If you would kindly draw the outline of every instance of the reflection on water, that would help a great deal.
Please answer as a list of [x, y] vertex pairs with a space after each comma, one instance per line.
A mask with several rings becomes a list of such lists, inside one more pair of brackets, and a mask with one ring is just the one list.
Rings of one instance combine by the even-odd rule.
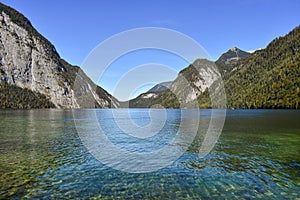
[[[92, 155], [104, 164], [114, 169], [132, 173], [140, 173], [156, 171], [170, 165], [182, 155], [189, 148], [199, 129], [199, 134], [203, 135], [206, 131], [199, 125], [200, 113], [196, 110], [190, 110], [140, 109], [129, 109], [104, 109], [102, 110], [94, 110], [95, 112], [91, 110], [80, 110], [80, 112], [75, 112], [75, 117], [76, 127], [82, 142]], [[142, 121], [143, 126], [136, 125], [138, 121]], [[160, 126], [160, 129], [155, 129]]]
[[[226, 198], [230, 199], [251, 198], [274, 199], [288, 198], [292, 199], [300, 197], [300, 134], [300, 111], [268, 111], [264, 110], [228, 111], [224, 130], [217, 144], [212, 152], [204, 158], [200, 159], [198, 153], [208, 121], [210, 110], [201, 111], [200, 130], [193, 143], [183, 155], [169, 167], [150, 173], [133, 174], [119, 171], [107, 167], [90, 155], [88, 151], [82, 144], [75, 127], [72, 111], [68, 110], [30, 110], [28, 111], [0, 111], [0, 184], [0, 199], [7, 198], [97, 198], [110, 199], [119, 198], [126, 199], [130, 198], [173, 199]], [[123, 134], [112, 124], [111, 115], [106, 109], [96, 111], [99, 120], [109, 131], [108, 137], [117, 145], [133, 152], [144, 151], [150, 151], [170, 143], [181, 117], [176, 110], [169, 110], [165, 118], [170, 123], [165, 124], [166, 131], [147, 140], [136, 139]], [[138, 109], [133, 111], [134, 122], [142, 126], [149, 123], [149, 110]], [[75, 120], [84, 120], [85, 115], [77, 115]], [[144, 149], [138, 149], [139, 145], [143, 145]], [[83, 111], [78, 109], [78, 113]], [[84, 109], [84, 113], [89, 111]], [[184, 145], [179, 143], [174, 145]]]

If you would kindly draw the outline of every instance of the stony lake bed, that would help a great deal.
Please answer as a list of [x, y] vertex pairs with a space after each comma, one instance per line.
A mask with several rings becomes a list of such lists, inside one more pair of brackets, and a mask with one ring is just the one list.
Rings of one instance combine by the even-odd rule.
[[[225, 125], [217, 143], [212, 151], [203, 158], [198, 158], [198, 149], [197, 136], [186, 152], [170, 165], [162, 169], [148, 173], [130, 173], [116, 170], [103, 164], [91, 155], [80, 139], [75, 126], [74, 111], [52, 109], [48, 110], [4, 110], [0, 111], [1, 190], [0, 199], [12, 198], [16, 199], [31, 198], [41, 199], [72, 198], [129, 199], [133, 198], [152, 199], [204, 199], [208, 198], [231, 199], [296, 199], [300, 197], [300, 161], [299, 157], [300, 147], [300, 126], [299, 122], [300, 112], [293, 110], [227, 110]], [[167, 129], [156, 138], [149, 140], [134, 140], [119, 134], [117, 129], [112, 123], [109, 134], [114, 136], [114, 144], [122, 146], [131, 146], [126, 150], [135, 151], [141, 151], [140, 146], [144, 146], [150, 151], [167, 143], [178, 126], [179, 109], [170, 109], [167, 116], [173, 116], [166, 123]], [[149, 117], [149, 109], [129, 109], [132, 119], [138, 123], [145, 124]], [[106, 124], [114, 121], [110, 114], [112, 109], [90, 109], [83, 112], [93, 112], [100, 116], [106, 116]], [[210, 110], [203, 110], [201, 116], [209, 116]], [[151, 145], [143, 145], [150, 142]], [[168, 137], [164, 136], [168, 133]]]

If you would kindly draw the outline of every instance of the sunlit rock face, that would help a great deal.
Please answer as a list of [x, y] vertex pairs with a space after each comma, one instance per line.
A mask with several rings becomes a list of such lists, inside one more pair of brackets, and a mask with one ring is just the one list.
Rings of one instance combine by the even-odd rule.
[[[57, 108], [70, 108], [93, 107], [118, 107], [119, 102], [104, 90], [93, 83], [79, 67], [72, 66], [60, 58], [54, 46], [46, 39], [42, 36], [33, 28], [28, 20], [23, 15], [12, 9], [1, 4], [0, 15], [0, 81], [15, 85], [22, 88], [27, 88], [33, 91], [46, 95]], [[74, 81], [81, 84], [74, 87]]]

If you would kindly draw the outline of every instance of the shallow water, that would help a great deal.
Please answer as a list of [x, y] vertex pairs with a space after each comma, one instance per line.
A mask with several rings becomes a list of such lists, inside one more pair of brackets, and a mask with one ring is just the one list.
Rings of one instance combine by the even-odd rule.
[[[300, 112], [291, 110], [228, 110], [223, 131], [214, 149], [205, 158], [198, 158], [198, 152], [210, 113], [210, 110], [202, 110], [200, 116], [202, 125], [193, 143], [181, 157], [168, 167], [148, 173], [129, 173], [116, 170], [105, 165], [93, 157], [82, 143], [75, 126], [87, 117], [86, 113], [95, 112], [100, 124], [107, 132], [107, 136], [114, 144], [127, 151], [143, 153], [152, 151], [170, 143], [178, 130], [179, 124], [182, 117], [179, 109], [168, 110], [166, 115], [158, 113], [155, 117], [164, 117], [165, 123], [160, 133], [145, 140], [125, 135], [116, 124], [110, 109], [100, 109], [98, 110], [77, 110], [75, 120], [71, 110], [50, 110], [0, 111], [0, 199], [9, 198], [19, 199], [26, 198], [60, 198], [141, 199], [205, 199], [209, 198], [228, 199], [248, 199], [252, 198], [271, 199], [291, 199], [300, 198]], [[130, 109], [132, 120], [142, 127], [150, 122], [149, 110], [145, 109]], [[120, 110], [119, 115], [120, 123], [127, 124], [125, 116], [121, 117], [124, 111]], [[179, 146], [185, 146], [181, 143], [175, 143]]]

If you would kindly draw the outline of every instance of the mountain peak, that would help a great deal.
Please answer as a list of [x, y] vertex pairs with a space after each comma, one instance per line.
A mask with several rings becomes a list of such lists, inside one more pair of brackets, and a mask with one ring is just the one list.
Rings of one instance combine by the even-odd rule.
[[223, 53], [215, 63], [217, 64], [220, 70], [221, 74], [223, 74], [223, 75], [228, 72], [231, 72], [234, 68], [235, 64], [242, 58], [247, 57], [250, 53], [247, 52], [240, 49], [235, 46], [234, 46], [227, 51], [228, 52]]
[[241, 50], [239, 49], [235, 46], [234, 46], [229, 50], [234, 51], [236, 51]]
[[245, 51], [241, 50], [238, 48], [234, 46], [235, 47], [230, 48], [227, 52], [223, 53], [220, 57], [216, 62], [218, 64], [227, 65], [231, 65], [236, 63], [237, 61], [238, 60], [245, 57], [249, 55], [249, 53]]

